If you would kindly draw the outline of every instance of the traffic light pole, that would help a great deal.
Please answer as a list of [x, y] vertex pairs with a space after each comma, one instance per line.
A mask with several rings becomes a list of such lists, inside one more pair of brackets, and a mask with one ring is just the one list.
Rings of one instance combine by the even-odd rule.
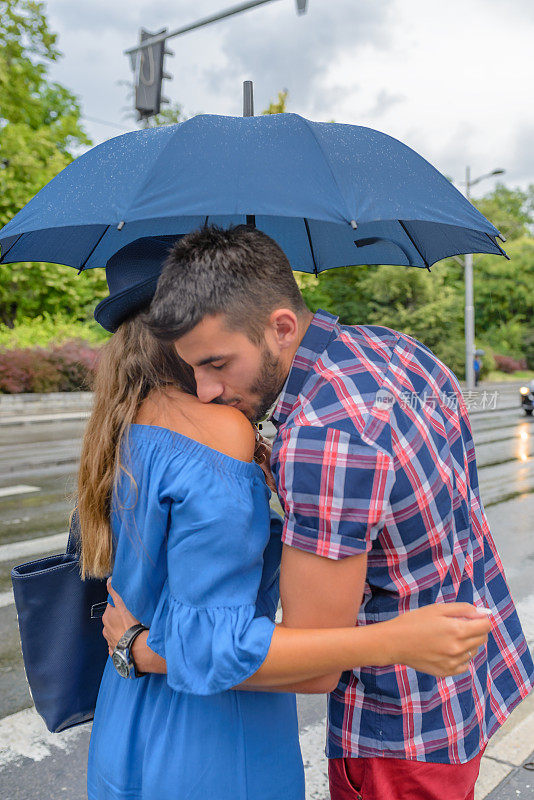
[[[159, 43], [199, 28], [219, 21], [254, 8], [278, 0], [251, 0], [248, 2], [244, 2], [211, 16], [202, 19], [189, 25], [182, 27], [172, 31], [155, 36], [142, 42], [135, 46], [124, 51], [124, 53], [131, 56], [146, 48]], [[297, 13], [302, 14], [306, 13], [307, 0], [296, 0], [297, 6]]]

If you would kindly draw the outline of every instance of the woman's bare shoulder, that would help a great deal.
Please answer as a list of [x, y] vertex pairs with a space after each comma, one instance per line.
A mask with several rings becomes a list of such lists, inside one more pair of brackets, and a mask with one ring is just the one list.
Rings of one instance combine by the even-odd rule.
[[168, 394], [164, 403], [156, 395], [144, 403], [137, 416], [136, 421], [142, 424], [152, 424], [171, 429], [234, 458], [245, 461], [252, 461], [255, 444], [255, 432], [250, 422], [238, 409], [221, 404], [202, 403], [197, 397], [183, 394]]
[[199, 404], [204, 407], [198, 411], [204, 422], [206, 431], [211, 441], [209, 445], [234, 458], [245, 461], [251, 461], [254, 455], [255, 441], [255, 432], [251, 423], [238, 409], [228, 406], [216, 404]]

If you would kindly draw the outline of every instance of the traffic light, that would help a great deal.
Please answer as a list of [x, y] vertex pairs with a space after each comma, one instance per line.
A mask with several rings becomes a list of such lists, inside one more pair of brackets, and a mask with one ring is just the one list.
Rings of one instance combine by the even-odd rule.
[[306, 13], [307, 7], [307, 0], [296, 0], [297, 12], [298, 14], [302, 14]]
[[[159, 114], [162, 103], [170, 102], [162, 96], [162, 81], [172, 77], [163, 71], [165, 54], [173, 54], [165, 49], [165, 39], [137, 51], [135, 55], [135, 106], [141, 120]], [[153, 34], [141, 28], [140, 37], [141, 42], [164, 34], [168, 31], [166, 28]]]

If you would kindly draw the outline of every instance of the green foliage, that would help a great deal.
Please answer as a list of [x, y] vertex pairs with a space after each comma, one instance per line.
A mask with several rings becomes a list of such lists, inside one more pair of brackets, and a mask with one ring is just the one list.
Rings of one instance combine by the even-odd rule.
[[42, 314], [54, 317], [58, 315], [73, 322], [91, 319], [95, 305], [108, 294], [105, 272], [101, 269], [93, 269], [85, 271], [79, 275], [76, 270], [68, 266], [35, 262], [1, 265], [0, 270], [0, 322], [10, 327], [25, 319], [32, 319]]
[[183, 112], [182, 106], [175, 103], [165, 108], [158, 114], [145, 120], [145, 127], [150, 128], [183, 122], [189, 118]]
[[[56, 47], [56, 35], [49, 31], [44, 12], [44, 4], [27, 0], [0, 0], [0, 108], [3, 121], [22, 123], [35, 130], [50, 122], [50, 105], [45, 98], [54, 88], [46, 82], [47, 62], [56, 61], [60, 54]], [[21, 103], [21, 97], [25, 102]]]
[[376, 325], [388, 327], [404, 332], [421, 341], [433, 350], [435, 354], [455, 371], [462, 372], [464, 364], [463, 327], [462, 307], [453, 288], [446, 285], [443, 273], [435, 269], [429, 274], [426, 270], [387, 265], [332, 269], [322, 273], [316, 279], [312, 276], [299, 276], [299, 282], [305, 298], [310, 308], [321, 307], [339, 316], [342, 323]]
[[[328, 270], [317, 277], [300, 274], [298, 280], [309, 307], [313, 309], [321, 307], [339, 316], [342, 323], [383, 325], [410, 334], [431, 348], [437, 356], [462, 377], [465, 369], [464, 336], [464, 273], [463, 258], [450, 258], [436, 264], [430, 274], [424, 270], [394, 266], [362, 266]], [[511, 260], [488, 255], [474, 255], [474, 272], [475, 321], [477, 334], [476, 345], [486, 351], [482, 366], [482, 374], [486, 375], [495, 368], [494, 353], [520, 359], [526, 355], [526, 331], [531, 329], [534, 316], [534, 239], [529, 232], [534, 219], [533, 210], [534, 187], [527, 192], [512, 190], [500, 185], [477, 205], [509, 236], [507, 251]]]
[[475, 318], [478, 331], [483, 331], [485, 339], [499, 352], [520, 357], [522, 349], [522, 339], [525, 329], [531, 324], [534, 317], [534, 238], [526, 236], [510, 241], [507, 251], [510, 256], [511, 261], [486, 255], [474, 256], [474, 278]]
[[0, 348], [10, 349], [22, 349], [36, 347], [47, 348], [54, 344], [61, 344], [74, 340], [81, 340], [91, 345], [98, 345], [107, 340], [111, 335], [93, 320], [85, 322], [77, 322], [68, 317], [59, 315], [53, 316], [45, 313], [35, 317], [22, 318], [13, 328], [0, 327]]
[[283, 90], [278, 93], [278, 101], [270, 101], [269, 106], [263, 112], [262, 110], [262, 115], [269, 115], [281, 113], [286, 113], [286, 109], [288, 94], [288, 90]]
[[499, 182], [493, 191], [473, 203], [484, 216], [492, 222], [508, 240], [513, 240], [524, 236], [528, 234], [534, 222], [534, 184], [526, 192], [519, 189], [511, 189]]
[[[0, 168], [0, 225], [4, 225], [48, 182], [72, 160], [74, 150], [90, 142], [80, 125], [80, 108], [76, 97], [64, 87], [48, 79], [48, 66], [60, 56], [56, 46], [56, 35], [50, 32], [45, 15], [44, 4], [30, 0], [0, 0], [0, 125], [1, 145]], [[0, 267], [0, 321], [10, 326], [18, 319], [41, 312], [58, 313], [71, 313], [73, 319], [86, 318], [89, 294], [92, 288], [98, 297], [102, 295], [101, 280], [93, 280], [79, 300], [74, 289], [75, 270], [40, 264], [13, 264]]]
[[524, 332], [523, 339], [523, 351], [526, 359], [528, 369], [534, 369], [534, 328], [529, 328]]
[[0, 169], [0, 224], [4, 224], [47, 182], [72, 159], [71, 153], [74, 148], [90, 143], [79, 122], [80, 108], [76, 97], [60, 84], [49, 81], [47, 74], [50, 63], [57, 60], [60, 54], [56, 47], [56, 35], [49, 31], [44, 12], [44, 4], [30, 0], [0, 0], [0, 126], [2, 141]]

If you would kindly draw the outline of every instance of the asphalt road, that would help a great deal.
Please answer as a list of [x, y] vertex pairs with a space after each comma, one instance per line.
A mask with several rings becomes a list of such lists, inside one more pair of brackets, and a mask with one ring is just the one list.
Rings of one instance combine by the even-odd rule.
[[[57, 800], [82, 800], [85, 796], [85, 762], [90, 726], [82, 726], [59, 736], [47, 735], [35, 714], [23, 672], [15, 610], [12, 600], [10, 574], [12, 566], [50, 552], [61, 552], [72, 502], [84, 420], [62, 420], [25, 425], [17, 418], [0, 425], [0, 797], [4, 800]], [[519, 408], [499, 409], [499, 405], [472, 416], [482, 497], [515, 600], [519, 604], [529, 629], [534, 631], [534, 589], [532, 575], [534, 560], [534, 419], [525, 417]], [[299, 712], [309, 800], [324, 800], [326, 793], [322, 751], [325, 702], [322, 696], [302, 696], [299, 700]]]

